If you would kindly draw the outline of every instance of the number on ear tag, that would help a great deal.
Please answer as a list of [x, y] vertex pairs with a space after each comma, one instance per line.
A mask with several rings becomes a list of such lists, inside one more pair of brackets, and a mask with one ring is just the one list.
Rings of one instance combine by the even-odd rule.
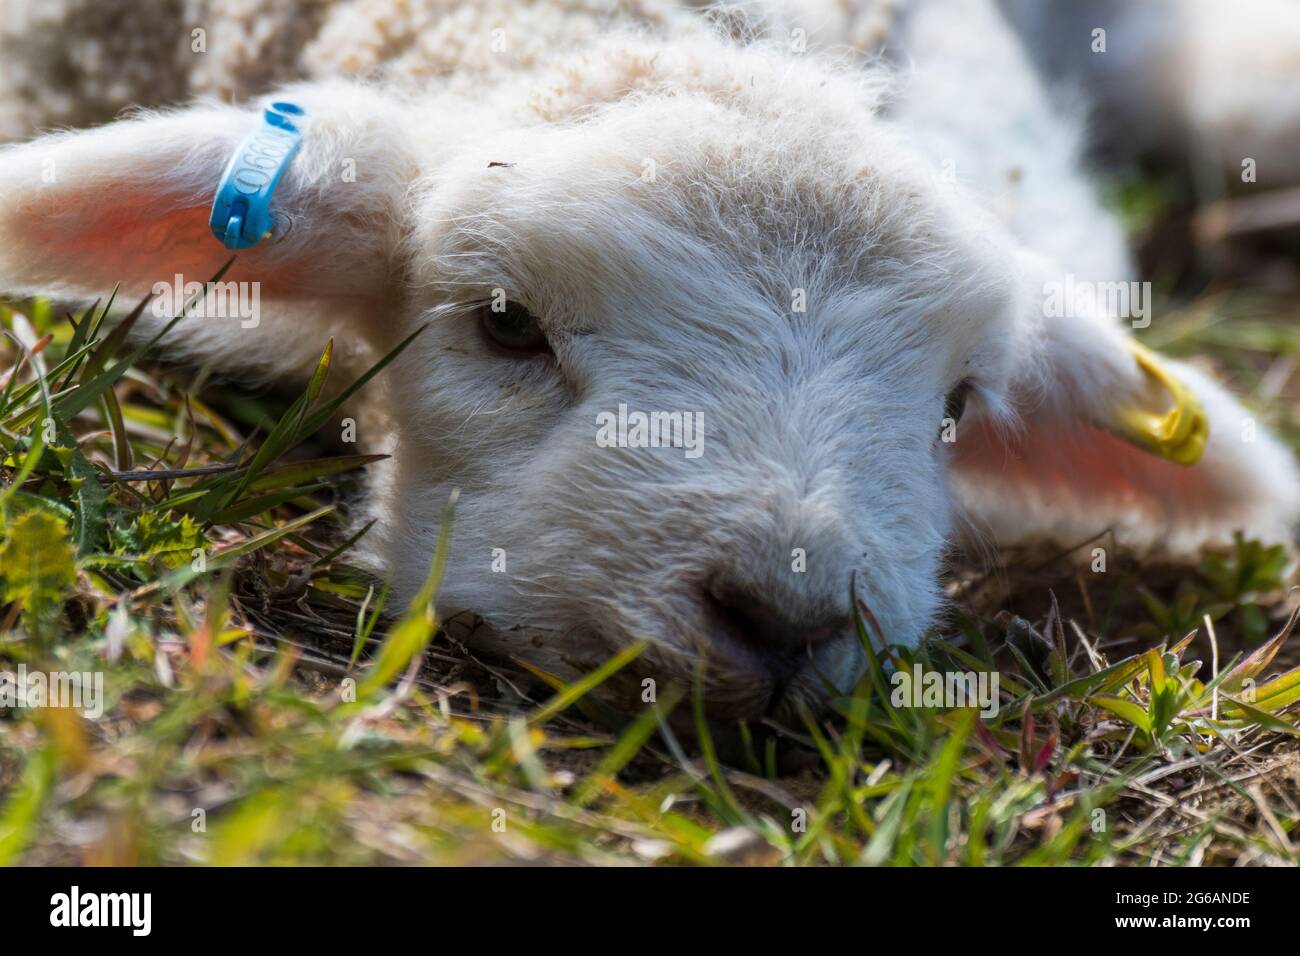
[[271, 198], [278, 183], [303, 141], [301, 126], [306, 114], [301, 107], [289, 102], [273, 102], [265, 108], [261, 125], [242, 141], [227, 166], [214, 196], [210, 220], [211, 231], [227, 247], [233, 249], [249, 248], [270, 235], [272, 230]]

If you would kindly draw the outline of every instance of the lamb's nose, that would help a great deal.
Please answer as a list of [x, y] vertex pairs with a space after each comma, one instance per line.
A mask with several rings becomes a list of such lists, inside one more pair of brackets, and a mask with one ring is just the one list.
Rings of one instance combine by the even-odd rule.
[[847, 635], [851, 621], [849, 614], [833, 602], [792, 598], [782, 600], [777, 589], [739, 581], [725, 574], [710, 581], [705, 590], [705, 601], [720, 625], [731, 636], [763, 651], [776, 654], [786, 654], [832, 641]]

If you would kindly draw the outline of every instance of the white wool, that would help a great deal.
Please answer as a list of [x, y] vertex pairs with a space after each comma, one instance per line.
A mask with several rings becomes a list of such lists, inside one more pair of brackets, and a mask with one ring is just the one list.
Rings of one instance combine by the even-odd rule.
[[[182, 327], [174, 351], [261, 377], [299, 374], [329, 333], [361, 363], [425, 324], [429, 327], [371, 391], [379, 416], [360, 440], [392, 451], [366, 499], [377, 526], [364, 540], [368, 565], [393, 578], [398, 603], [424, 579], [449, 494], [461, 491], [441, 609], [474, 611], [487, 621], [470, 639], [572, 674], [638, 637], [653, 642], [632, 679], [683, 679], [707, 656], [710, 698], [721, 713], [753, 713], [850, 685], [862, 662], [849, 622], [851, 581], [889, 641], [914, 644], [941, 611], [939, 579], [957, 517], [1003, 540], [1074, 540], [1110, 527], [1130, 546], [1190, 549], [1229, 539], [1236, 528], [1284, 540], [1300, 506], [1294, 462], [1262, 428], [1244, 441], [1244, 410], [1210, 378], [1180, 368], [1210, 410], [1212, 439], [1204, 461], [1189, 471], [1117, 449], [1094, 427], [1124, 402], [1155, 400], [1128, 352], [1121, 323], [1097, 308], [1058, 318], [1043, 313], [1044, 284], [1061, 279], [1135, 281], [1118, 229], [1079, 172], [1075, 126], [1057, 114], [993, 6], [974, 0], [921, 0], [908, 4], [784, 4], [707, 17], [666, 3], [477, 5], [359, 0], [332, 5], [312, 31], [317, 70], [372, 74], [369, 82], [315, 76], [279, 94], [306, 107], [312, 125], [275, 201], [293, 228], [241, 257], [228, 279], [261, 282], [265, 316], [256, 330], [219, 320]], [[0, 149], [0, 290], [85, 296], [121, 281], [135, 295], [178, 272], [206, 279], [227, 255], [206, 230], [207, 203], [227, 156], [256, 119], [250, 108], [206, 103]], [[786, 685], [718, 617], [710, 598], [721, 582], [795, 622], [829, 622], [840, 631], [791, 653], [811, 659]], [[598, 446], [598, 416], [621, 408], [702, 416], [704, 451]], [[499, 290], [541, 318], [556, 357], [506, 358], [485, 344], [473, 314]], [[965, 380], [974, 390], [954, 448], [938, 440], [946, 394]], [[1016, 442], [1043, 440], [1068, 458], [1040, 474], [1016, 458]], [[886, 49], [894, 68], [839, 48], [866, 35]], [[1110, 460], [1116, 482], [1069, 481]], [[489, 45], [500, 21], [510, 51], [494, 59]]]

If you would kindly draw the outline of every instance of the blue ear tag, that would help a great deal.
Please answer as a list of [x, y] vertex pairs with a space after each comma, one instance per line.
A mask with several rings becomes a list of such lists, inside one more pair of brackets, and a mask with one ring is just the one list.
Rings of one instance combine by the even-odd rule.
[[302, 142], [301, 123], [306, 114], [300, 106], [286, 102], [273, 102], [265, 108], [261, 125], [242, 141], [226, 168], [214, 197], [210, 219], [212, 233], [229, 249], [245, 249], [253, 246], [271, 234], [272, 222], [270, 203], [275, 188]]

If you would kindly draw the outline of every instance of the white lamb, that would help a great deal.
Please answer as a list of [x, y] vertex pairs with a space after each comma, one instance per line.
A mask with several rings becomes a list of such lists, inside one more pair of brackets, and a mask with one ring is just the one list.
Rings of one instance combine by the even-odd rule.
[[[1074, 544], [1109, 527], [1123, 545], [1182, 553], [1245, 533], [1285, 541], [1300, 508], [1300, 486], [1292, 458], [1227, 392], [1195, 368], [1134, 353], [1122, 318], [1101, 298], [1057, 293], [1136, 279], [1118, 228], [1077, 168], [1078, 136], [1069, 118], [1057, 115], [992, 1], [959, 0], [779, 6], [710, 19], [662, 0], [605, 4], [354, 1], [313, 8], [312, 79], [275, 94], [307, 110], [305, 142], [275, 196], [288, 230], [241, 255], [227, 280], [261, 283], [262, 322], [250, 330], [234, 319], [182, 323], [177, 353], [264, 377], [302, 373], [329, 334], [363, 359], [429, 324], [375, 392], [391, 425], [392, 460], [372, 488], [368, 562], [409, 597], [424, 577], [449, 493], [461, 489], [441, 607], [484, 616], [472, 639], [568, 676], [640, 637], [653, 645], [634, 667], [637, 697], [642, 679], [683, 680], [706, 658], [708, 699], [718, 715], [748, 715], [819, 701], [860, 674], [864, 657], [853, 630], [850, 584], [884, 641], [913, 645], [941, 613], [940, 573], [958, 520], [1001, 542], [1042, 539]], [[180, 274], [201, 282], [228, 257], [206, 222], [214, 188], [233, 149], [256, 123], [257, 107], [204, 103], [0, 150], [0, 290], [87, 297], [123, 281], [126, 299]], [[703, 425], [698, 457], [682, 447], [608, 447], [610, 415], [683, 415]], [[890, 69], [829, 49], [840, 42], [877, 45], [907, 65], [894, 93]], [[1156, 455], [1158, 416], [1173, 402], [1181, 420]], [[324, 72], [369, 74], [371, 82], [323, 78]]]

